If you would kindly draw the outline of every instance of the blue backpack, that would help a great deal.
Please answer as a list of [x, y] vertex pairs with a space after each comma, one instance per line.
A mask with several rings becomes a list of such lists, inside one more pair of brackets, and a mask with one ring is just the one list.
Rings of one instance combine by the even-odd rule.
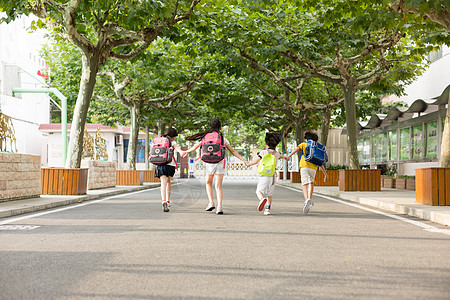
[[325, 146], [317, 142], [312, 140], [308, 140], [307, 145], [303, 154], [305, 158], [305, 161], [309, 162], [318, 166], [321, 166], [328, 161], [326, 150]]

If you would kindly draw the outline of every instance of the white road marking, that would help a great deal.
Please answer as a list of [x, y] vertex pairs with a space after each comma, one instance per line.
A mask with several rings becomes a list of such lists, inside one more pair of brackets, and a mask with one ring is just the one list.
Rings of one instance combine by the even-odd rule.
[[[420, 227], [424, 230], [431, 232], [441, 233], [450, 236], [450, 230], [446, 229], [440, 229], [430, 225], [403, 217], [396, 215], [373, 209], [369, 208], [356, 204], [341, 200], [327, 196], [323, 195], [318, 195], [318, 197], [324, 198], [332, 201], [351, 206], [360, 209], [367, 211], [385, 216], [391, 218], [404, 222]], [[299, 192], [301, 190], [290, 187], [281, 185], [279, 185], [285, 188]]]
[[13, 230], [32, 230], [40, 227], [42, 226], [34, 225], [0, 225], [0, 231]]
[[33, 218], [38, 217], [45, 215], [63, 211], [72, 209], [101, 202], [112, 199], [121, 197], [135, 194], [153, 190], [161, 188], [159, 187], [155, 187], [157, 188], [146, 189], [138, 191], [122, 194], [112, 196], [97, 200], [94, 200], [87, 202], [79, 204], [51, 210], [46, 211], [37, 213], [34, 213], [29, 215], [18, 217], [13, 218], [2, 221], [0, 221], [0, 225], [8, 224], [10, 223], [19, 221]]

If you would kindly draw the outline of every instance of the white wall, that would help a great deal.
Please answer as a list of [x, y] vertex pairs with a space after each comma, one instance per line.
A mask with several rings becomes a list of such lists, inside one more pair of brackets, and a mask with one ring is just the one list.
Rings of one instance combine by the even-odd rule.
[[[45, 133], [45, 136], [43, 140], [43, 144], [48, 146], [48, 153], [45, 154], [43, 149], [43, 162], [44, 166], [51, 167], [64, 167], [62, 161], [62, 137], [60, 132], [48, 133], [50, 134]], [[113, 161], [117, 163], [117, 157], [115, 154], [116, 149], [115, 146], [115, 133], [109, 132], [101, 132], [102, 139], [105, 139], [107, 147], [108, 161]], [[88, 132], [94, 139], [95, 137], [95, 132]], [[67, 135], [70, 136], [70, 130]], [[46, 148], [45, 146], [42, 148]]]
[[436, 61], [430, 64], [429, 68], [425, 71], [423, 75], [405, 89], [406, 96], [399, 97], [401, 101], [405, 102], [409, 105], [417, 99], [429, 99], [440, 95], [450, 83], [450, 48], [446, 46], [443, 46], [442, 53], [443, 53], [443, 57]]
[[[33, 17], [22, 17], [8, 24], [4, 23], [0, 24], [0, 109], [2, 113], [12, 118], [17, 144], [17, 148], [18, 152], [22, 153], [42, 155], [43, 143], [42, 144], [43, 134], [38, 131], [39, 124], [44, 123], [49, 123], [50, 116], [49, 107], [49, 98], [47, 94], [20, 94], [12, 98], [11, 89], [13, 87], [32, 88], [37, 87], [42, 87], [42, 84], [32, 76], [39, 78], [36, 71], [44, 69], [45, 62], [39, 58], [39, 50], [45, 41], [44, 36], [44, 31], [40, 30], [30, 34], [27, 29], [30, 25]], [[46, 159], [42, 157], [42, 163]]]

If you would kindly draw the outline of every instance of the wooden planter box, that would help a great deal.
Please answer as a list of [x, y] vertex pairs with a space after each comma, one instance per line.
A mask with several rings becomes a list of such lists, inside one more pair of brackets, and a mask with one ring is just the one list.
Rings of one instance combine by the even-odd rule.
[[324, 176], [322, 171], [320, 170], [318, 170], [316, 174], [315, 179], [314, 185], [317, 186], [338, 186], [339, 184], [339, 170], [327, 170], [328, 178], [327, 182], [324, 182]]
[[289, 172], [291, 173], [290, 176], [291, 183], [301, 183], [301, 177], [300, 172]]
[[116, 185], [143, 185], [144, 174], [142, 171], [138, 170], [117, 170], [116, 173]]
[[[283, 175], [284, 177], [284, 175], [283, 171], [280, 171], [279, 174], [279, 178], [280, 180], [284, 180]], [[290, 177], [290, 172], [287, 172], [287, 176], [286, 180], [290, 180], [291, 176]]]
[[156, 170], [146, 170], [141, 172], [143, 172], [143, 182], [160, 182], [160, 179], [154, 177], [155, 171]]
[[409, 190], [413, 190], [414, 192], [415, 188], [415, 178], [407, 178], [406, 181], [406, 189]]
[[395, 181], [395, 188], [398, 189], [406, 189], [406, 178], [396, 178]]
[[383, 183], [383, 187], [386, 188], [395, 188], [396, 186], [396, 179], [394, 178], [384, 178]]
[[450, 168], [443, 168], [437, 167], [435, 168], [424, 168], [415, 170], [416, 196], [416, 202], [427, 205], [438, 206], [446, 206], [450, 205]]
[[339, 191], [381, 191], [381, 169], [365, 169], [363, 170], [339, 170]]
[[86, 194], [87, 189], [88, 175], [88, 169], [86, 168], [73, 169], [59, 168], [41, 168], [41, 194], [50, 195], [79, 195]]

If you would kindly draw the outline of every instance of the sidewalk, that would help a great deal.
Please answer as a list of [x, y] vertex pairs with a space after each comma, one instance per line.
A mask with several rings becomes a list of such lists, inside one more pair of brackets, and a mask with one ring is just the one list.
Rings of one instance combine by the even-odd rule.
[[[415, 202], [415, 191], [411, 191], [402, 189], [394, 189], [382, 188], [381, 192], [347, 192], [339, 191], [339, 186], [324, 187], [318, 186], [314, 188], [314, 194], [325, 195], [355, 202], [395, 213], [404, 214], [448, 226], [450, 226], [450, 206], [433, 206], [423, 205]], [[291, 183], [288, 181], [280, 180], [277, 184], [301, 190], [301, 183]]]
[[4, 218], [48, 209], [96, 199], [103, 197], [111, 196], [131, 192], [158, 187], [160, 186], [160, 183], [145, 183], [141, 186], [118, 186], [109, 188], [93, 190], [88, 190], [86, 195], [75, 196], [55, 195], [42, 195], [38, 198], [33, 198], [20, 200], [16, 200], [4, 202], [0, 202], [0, 218]]

